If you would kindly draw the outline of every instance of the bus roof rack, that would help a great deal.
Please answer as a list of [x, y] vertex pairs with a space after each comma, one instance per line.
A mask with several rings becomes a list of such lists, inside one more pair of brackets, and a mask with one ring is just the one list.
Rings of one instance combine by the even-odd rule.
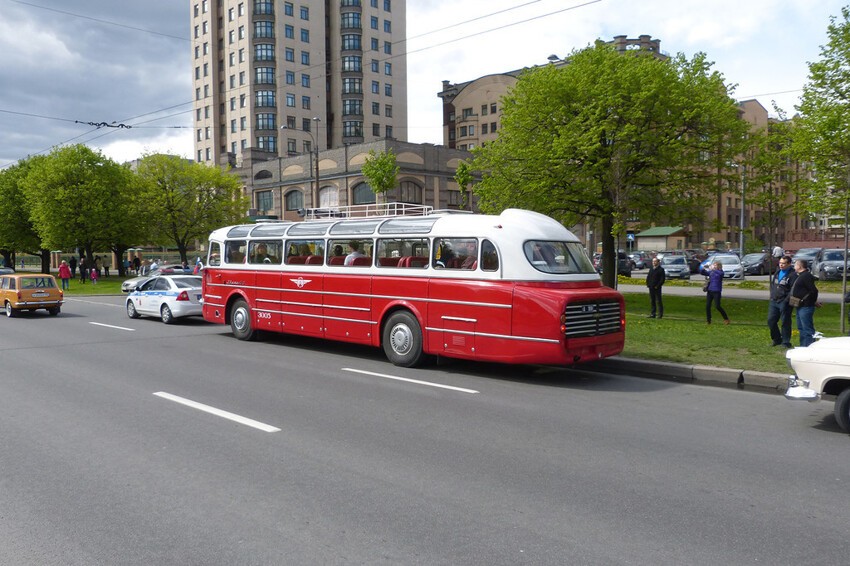
[[324, 220], [330, 218], [365, 218], [407, 216], [426, 216], [433, 213], [433, 207], [425, 205], [400, 202], [387, 202], [385, 203], [376, 203], [335, 207], [309, 208], [301, 209], [297, 212], [307, 221], [312, 220]]

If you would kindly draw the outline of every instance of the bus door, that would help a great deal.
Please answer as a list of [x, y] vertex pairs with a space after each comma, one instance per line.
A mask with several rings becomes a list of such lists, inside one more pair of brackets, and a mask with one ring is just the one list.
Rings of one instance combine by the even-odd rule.
[[[340, 340], [370, 344], [373, 332], [378, 332], [376, 325], [372, 324], [371, 277], [372, 250], [365, 244], [352, 252], [349, 247], [350, 261], [328, 266], [324, 282], [324, 307], [323, 311], [326, 337]], [[331, 249], [340, 244], [332, 240]]]
[[287, 244], [287, 254], [283, 262], [291, 268], [282, 273], [280, 282], [281, 298], [281, 328], [283, 332], [321, 337], [324, 333], [322, 306], [322, 300], [324, 280], [321, 265], [324, 254], [324, 240], [289, 240]]
[[255, 291], [252, 312], [254, 316], [253, 326], [257, 329], [262, 330], [281, 331], [281, 274], [280, 270], [282, 245], [281, 240], [253, 240], [248, 245], [247, 264], [255, 269], [253, 287]]

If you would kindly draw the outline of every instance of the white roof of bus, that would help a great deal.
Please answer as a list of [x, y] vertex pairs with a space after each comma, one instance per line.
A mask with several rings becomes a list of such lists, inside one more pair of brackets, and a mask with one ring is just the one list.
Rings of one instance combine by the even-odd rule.
[[[498, 239], [508, 234], [512, 241], [541, 240], [579, 242], [578, 238], [554, 219], [532, 211], [517, 209], [507, 209], [499, 215], [468, 214], [458, 213], [437, 213], [426, 216], [396, 216], [383, 218], [383, 220], [402, 220], [408, 218], [412, 221], [436, 217], [436, 221], [425, 236], [486, 237]], [[210, 236], [211, 240], [224, 241], [229, 231], [237, 226], [230, 226], [213, 231]], [[335, 221], [315, 221], [331, 225], [341, 222], [357, 222], [361, 219], [342, 218]], [[346, 233], [330, 234], [331, 238], [346, 239]], [[246, 227], [261, 226], [269, 227], [272, 222], [253, 225], [241, 225]], [[378, 217], [362, 218], [363, 222], [374, 222]], [[303, 222], [282, 222], [279, 224], [303, 225]], [[368, 234], [357, 233], [357, 237], [367, 237]], [[392, 234], [376, 234], [378, 236], [391, 237]], [[408, 232], [407, 236], [414, 236]], [[299, 234], [298, 238], [305, 238]]]

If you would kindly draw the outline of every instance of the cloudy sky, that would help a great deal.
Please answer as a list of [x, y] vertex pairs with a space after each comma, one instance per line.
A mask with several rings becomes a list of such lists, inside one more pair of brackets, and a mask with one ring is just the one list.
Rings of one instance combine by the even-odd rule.
[[[807, 77], [807, 62], [818, 59], [830, 16], [838, 16], [846, 0], [532, 0], [408, 0], [409, 141], [441, 143], [440, 92], [443, 80], [457, 82], [546, 62], [552, 53], [561, 57], [600, 38], [607, 40], [618, 34], [633, 37], [644, 34], [660, 39], [663, 51], [691, 55], [702, 50], [731, 84], [736, 84], [735, 97], [742, 100], [756, 98], [770, 111], [774, 100], [791, 114]], [[65, 143], [85, 143], [122, 162], [150, 151], [166, 151], [192, 157], [190, 0], [0, 0], [0, 151], [0, 168]], [[91, 125], [102, 124], [134, 126], [126, 128]]]

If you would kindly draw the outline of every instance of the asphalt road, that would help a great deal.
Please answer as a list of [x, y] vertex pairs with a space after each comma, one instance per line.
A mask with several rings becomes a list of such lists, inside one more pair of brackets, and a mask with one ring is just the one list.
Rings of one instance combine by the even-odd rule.
[[59, 318], [40, 313], [0, 321], [0, 565], [219, 564], [535, 564], [731, 564], [845, 564], [850, 556], [850, 438], [836, 427], [829, 404], [793, 404], [779, 396], [561, 369], [450, 363], [413, 371], [389, 365], [378, 350], [277, 335], [254, 344], [235, 341], [227, 328], [192, 319], [170, 327], [152, 319], [128, 320], [119, 296], [69, 300]]

